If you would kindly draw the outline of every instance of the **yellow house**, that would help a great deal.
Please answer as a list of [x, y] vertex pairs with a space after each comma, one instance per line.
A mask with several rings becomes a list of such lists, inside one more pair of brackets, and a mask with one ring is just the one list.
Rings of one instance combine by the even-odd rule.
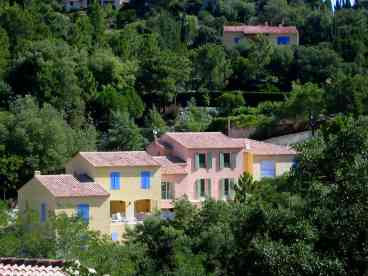
[[[90, 228], [105, 233], [109, 233], [109, 218], [104, 215], [108, 212], [108, 201], [109, 193], [96, 183], [91, 180], [86, 178], [79, 180], [75, 177], [71, 175], [41, 175], [37, 171], [33, 178], [22, 187], [18, 192], [18, 204], [21, 212], [29, 208], [39, 213], [41, 222], [46, 221], [49, 215], [53, 214], [56, 215], [63, 213], [70, 215], [81, 215], [85, 221], [89, 221]], [[88, 211], [85, 209], [88, 205]]]
[[80, 152], [66, 164], [66, 175], [36, 175], [18, 191], [18, 198], [20, 211], [30, 208], [39, 212], [41, 221], [46, 220], [48, 213], [58, 214], [63, 212], [69, 215], [78, 215], [88, 222], [91, 229], [111, 236], [113, 240], [119, 240], [124, 232], [127, 225], [133, 225], [143, 220], [146, 215], [160, 208], [161, 187], [160, 164], [144, 151], [132, 151], [130, 152]]

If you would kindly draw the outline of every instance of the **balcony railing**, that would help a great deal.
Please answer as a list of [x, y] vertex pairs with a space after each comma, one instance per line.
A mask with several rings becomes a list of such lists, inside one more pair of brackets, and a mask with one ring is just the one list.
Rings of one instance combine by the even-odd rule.
[[146, 217], [150, 215], [151, 215], [151, 213], [147, 213], [141, 212], [140, 213], [136, 213], [133, 217], [127, 217], [124, 213], [120, 213], [112, 214], [111, 218], [111, 222], [114, 223], [119, 223], [134, 224], [138, 222], [143, 222]]

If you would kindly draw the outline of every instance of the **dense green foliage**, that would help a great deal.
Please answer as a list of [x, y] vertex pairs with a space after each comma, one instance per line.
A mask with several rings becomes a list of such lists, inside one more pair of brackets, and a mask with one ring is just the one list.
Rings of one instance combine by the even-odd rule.
[[[0, 172], [1, 190], [10, 197], [15, 195], [14, 191], [27, 181], [35, 168], [48, 172], [62, 171], [63, 162], [81, 149], [121, 150], [142, 148], [153, 139], [153, 130], [160, 134], [168, 130], [185, 131], [224, 130], [229, 117], [232, 124], [239, 127], [255, 126], [261, 129], [259, 137], [264, 139], [270, 128], [285, 119], [293, 122], [306, 121], [311, 113], [315, 116], [342, 113], [366, 116], [368, 101], [366, 80], [368, 61], [368, 11], [358, 3], [355, 7], [340, 2], [334, 14], [328, 1], [244, 0], [169, 0], [163, 1], [133, 0], [119, 10], [98, 5], [95, 0], [87, 11], [64, 12], [61, 0], [3, 0], [0, 4]], [[243, 43], [234, 48], [226, 48], [222, 43], [223, 24], [263, 24], [267, 21], [274, 24], [296, 25], [300, 33], [301, 46], [277, 47], [261, 36]], [[264, 93], [266, 100], [277, 94], [286, 101], [261, 103], [257, 106], [249, 106], [248, 92]]]
[[301, 152], [297, 164], [290, 174], [274, 179], [265, 179], [256, 183], [249, 174], [241, 177], [235, 187], [235, 200], [231, 202], [208, 200], [198, 209], [185, 199], [176, 200], [175, 217], [170, 220], [161, 219], [159, 214], [151, 216], [128, 233], [124, 243], [111, 242], [109, 237], [102, 237], [88, 230], [81, 221], [63, 216], [47, 220], [43, 225], [32, 214], [25, 214], [14, 222], [0, 205], [0, 256], [45, 257], [80, 260], [82, 266], [95, 268], [99, 275], [265, 275], [335, 275], [366, 275], [368, 263], [368, 216], [368, 163], [368, 118], [338, 117], [324, 125], [316, 137], [299, 148]]

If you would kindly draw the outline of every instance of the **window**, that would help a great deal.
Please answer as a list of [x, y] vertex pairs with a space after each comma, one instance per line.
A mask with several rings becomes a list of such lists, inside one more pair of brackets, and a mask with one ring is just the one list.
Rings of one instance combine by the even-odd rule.
[[231, 164], [231, 154], [229, 153], [225, 153], [223, 154], [224, 162], [224, 167], [226, 168], [230, 168]]
[[195, 156], [194, 164], [196, 169], [201, 168], [205, 168], [209, 169], [212, 168], [212, 153], [210, 152], [206, 153], [196, 153]]
[[199, 160], [199, 168], [206, 168], [206, 155], [202, 153], [200, 154], [198, 154]]
[[224, 179], [224, 181], [223, 192], [225, 197], [229, 197], [230, 195], [230, 179]]
[[236, 153], [220, 153], [219, 159], [220, 163], [220, 168], [235, 168], [236, 166]]
[[116, 232], [112, 232], [111, 237], [113, 242], [114, 241], [118, 241], [118, 233]]
[[201, 199], [206, 197], [210, 197], [211, 195], [211, 180], [209, 179], [200, 179], [196, 181], [196, 195], [197, 199]]
[[173, 199], [173, 184], [169, 182], [162, 182], [161, 185], [161, 189], [162, 199]]
[[40, 214], [40, 220], [41, 222], [45, 222], [47, 217], [47, 208], [46, 203], [42, 203], [41, 205]]
[[120, 188], [120, 173], [118, 172], [111, 172], [110, 177], [110, 186], [111, 190], [119, 190]]
[[79, 204], [77, 208], [77, 213], [78, 217], [80, 217], [84, 222], [88, 224], [89, 222], [89, 208], [90, 208], [88, 204]]
[[206, 186], [205, 179], [200, 179], [200, 197], [205, 197], [206, 195]]
[[239, 44], [240, 42], [240, 37], [234, 37], [234, 42], [235, 44]]
[[146, 190], [149, 189], [150, 189], [151, 183], [150, 184], [151, 180], [151, 172], [147, 171], [143, 171], [142, 173], [141, 171], [141, 188]]
[[290, 38], [287, 36], [279, 36], [277, 39], [277, 44], [280, 45], [288, 45], [290, 41]]
[[261, 161], [261, 176], [262, 178], [267, 177], [274, 177], [276, 176], [275, 161], [269, 160], [263, 160], [265, 161]]
[[234, 194], [234, 179], [230, 178], [220, 179], [220, 199], [229, 199], [233, 198]]

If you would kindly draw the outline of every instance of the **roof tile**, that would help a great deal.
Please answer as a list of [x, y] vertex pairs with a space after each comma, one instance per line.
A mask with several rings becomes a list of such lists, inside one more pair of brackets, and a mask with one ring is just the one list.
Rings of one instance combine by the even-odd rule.
[[170, 175], [175, 174], [173, 175], [180, 174], [186, 174], [188, 173], [186, 168], [187, 164], [184, 161], [178, 160], [169, 159], [167, 156], [156, 156], [152, 157], [161, 165], [161, 173], [164, 175]]
[[276, 144], [267, 143], [250, 139], [244, 138], [232, 138], [235, 140], [240, 141], [244, 144], [245, 151], [252, 153], [256, 155], [296, 155], [297, 153], [295, 150], [285, 146], [275, 145]]
[[35, 179], [37, 179], [50, 193], [56, 197], [90, 197], [109, 196], [109, 193], [103, 189], [100, 185], [90, 180], [83, 182], [78, 181], [73, 175], [35, 175]]
[[245, 34], [279, 34], [294, 33], [298, 33], [297, 27], [293, 26], [275, 26], [257, 25], [251, 26], [253, 25], [241, 25], [239, 26], [224, 26], [224, 32], [241, 32]]
[[123, 167], [144, 166], [159, 166], [159, 164], [153, 159], [151, 155], [144, 151], [123, 151], [121, 152], [80, 152], [80, 155], [95, 167]]
[[220, 132], [170, 132], [165, 134], [167, 136], [176, 141], [180, 144], [189, 149], [241, 149], [245, 145], [240, 141], [235, 140], [227, 136]]
[[36, 275], [47, 276], [63, 276], [68, 275], [62, 271], [62, 267], [64, 263], [62, 260], [53, 260], [31, 259], [7, 258], [0, 258], [0, 275], [5, 276], [32, 276]]

